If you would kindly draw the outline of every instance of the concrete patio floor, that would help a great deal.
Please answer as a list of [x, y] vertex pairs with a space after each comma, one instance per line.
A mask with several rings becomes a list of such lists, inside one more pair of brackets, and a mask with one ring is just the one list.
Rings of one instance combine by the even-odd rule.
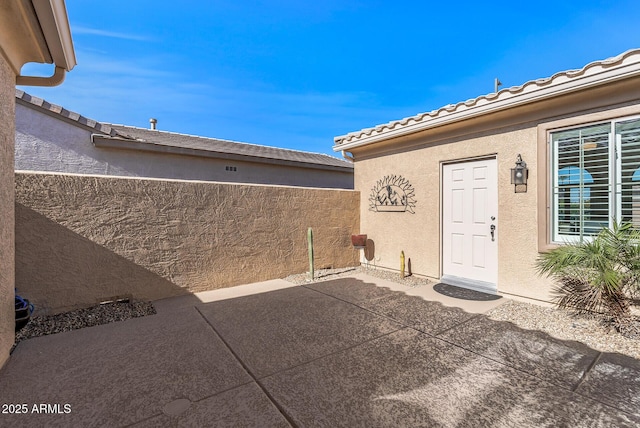
[[[523, 330], [509, 323], [492, 321], [481, 314], [502, 301], [465, 302], [437, 294], [429, 287], [410, 288], [363, 274], [301, 286], [277, 280], [158, 301], [156, 315], [27, 340], [19, 344], [7, 365], [0, 372], [0, 426], [132, 426], [136, 427], [203, 426], [309, 427], [313, 426], [412, 427], [619, 427], [640, 425], [640, 361], [622, 355], [601, 353], [580, 343], [559, 340], [537, 331]], [[26, 404], [26, 414], [7, 414], [8, 404]]]

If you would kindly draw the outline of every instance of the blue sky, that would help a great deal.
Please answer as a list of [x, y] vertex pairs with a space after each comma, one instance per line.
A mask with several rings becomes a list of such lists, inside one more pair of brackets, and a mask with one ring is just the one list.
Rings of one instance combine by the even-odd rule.
[[[78, 63], [60, 88], [22, 88], [29, 93], [98, 121], [148, 127], [150, 117], [158, 118], [158, 129], [169, 131], [331, 154], [334, 137], [493, 92], [493, 78], [498, 77], [505, 88], [604, 59], [640, 46], [640, 2], [615, 0], [568, 2], [549, 1], [527, 2], [502, 1], [484, 2], [371, 1], [325, 0], [314, 2], [292, 1], [252, 1], [66, 0]], [[52, 66], [25, 65], [22, 74], [51, 74]]]

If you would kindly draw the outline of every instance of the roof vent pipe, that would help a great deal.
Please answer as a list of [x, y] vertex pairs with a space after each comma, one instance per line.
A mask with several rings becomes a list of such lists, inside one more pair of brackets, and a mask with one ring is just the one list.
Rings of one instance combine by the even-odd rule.
[[150, 118], [149, 123], [150, 121], [150, 129], [152, 130], [156, 130], [157, 121], [158, 120], [154, 118]]

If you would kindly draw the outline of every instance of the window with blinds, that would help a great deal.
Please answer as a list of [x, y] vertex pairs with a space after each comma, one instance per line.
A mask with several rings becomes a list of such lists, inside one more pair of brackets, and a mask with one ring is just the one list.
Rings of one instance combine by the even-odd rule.
[[618, 204], [619, 218], [624, 222], [632, 222], [636, 227], [640, 227], [640, 119], [624, 121], [615, 124], [615, 129], [617, 152], [620, 154], [617, 160], [617, 167], [618, 171], [616, 191]]
[[640, 118], [603, 123], [551, 133], [552, 163], [552, 191], [553, 241], [581, 240], [595, 235], [604, 227], [610, 227], [615, 220], [630, 221], [640, 227]]

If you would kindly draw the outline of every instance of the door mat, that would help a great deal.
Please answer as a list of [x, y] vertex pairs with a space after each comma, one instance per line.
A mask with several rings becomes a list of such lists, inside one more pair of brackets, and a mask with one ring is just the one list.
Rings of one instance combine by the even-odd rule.
[[432, 287], [436, 292], [449, 297], [466, 300], [481, 301], [490, 301], [497, 300], [502, 298], [502, 296], [491, 294], [481, 292], [469, 289], [441, 283], [436, 284]]

